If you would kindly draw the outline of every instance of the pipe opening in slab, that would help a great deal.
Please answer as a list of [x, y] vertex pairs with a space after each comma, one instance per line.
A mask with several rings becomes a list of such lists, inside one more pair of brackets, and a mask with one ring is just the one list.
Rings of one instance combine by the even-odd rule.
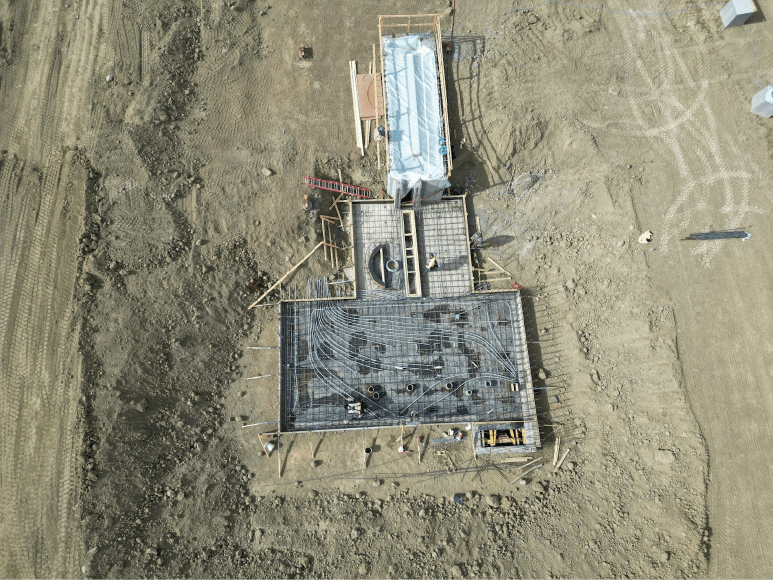
[[399, 264], [396, 260], [392, 259], [391, 259], [386, 262], [386, 268], [389, 272], [393, 273], [398, 271], [399, 269]]
[[366, 447], [364, 450], [365, 455], [370, 455], [372, 452], [372, 448], [370, 447]]
[[485, 386], [488, 388], [492, 387], [493, 384], [492, 381], [487, 380], [485, 383]]
[[453, 387], [453, 383], [446, 383], [445, 385], [445, 389], [451, 391]]
[[466, 390], [465, 393], [466, 396], [472, 396], [473, 392], [472, 390]]
[[380, 398], [380, 394], [378, 392], [374, 392], [372, 396], [374, 400], [378, 400]]
[[413, 384], [407, 384], [406, 386], [406, 390], [409, 392], [413, 392], [415, 387], [414, 386]]

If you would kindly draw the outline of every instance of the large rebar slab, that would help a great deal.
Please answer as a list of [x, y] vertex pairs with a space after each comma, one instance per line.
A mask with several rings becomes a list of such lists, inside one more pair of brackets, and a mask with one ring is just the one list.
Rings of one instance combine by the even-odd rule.
[[520, 296], [514, 292], [485, 296], [468, 296], [449, 299], [391, 299], [351, 301], [346, 303], [323, 301], [281, 302], [280, 341], [280, 423], [282, 431], [306, 431], [376, 427], [415, 423], [448, 423], [511, 420], [524, 421], [529, 446], [540, 446]]

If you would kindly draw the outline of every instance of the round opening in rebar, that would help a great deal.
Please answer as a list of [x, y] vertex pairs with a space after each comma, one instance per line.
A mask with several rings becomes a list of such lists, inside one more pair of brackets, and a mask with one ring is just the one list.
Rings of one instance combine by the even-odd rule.
[[386, 262], [386, 270], [392, 273], [397, 272], [399, 269], [399, 264], [396, 260], [392, 259], [391, 259]]
[[453, 386], [453, 384], [451, 383], [446, 383], [445, 388], [447, 390], [452, 390]]
[[488, 388], [492, 387], [492, 381], [488, 381], [488, 379], [485, 383], [485, 386]]
[[409, 392], [413, 392], [414, 390], [414, 385], [412, 384], [407, 384], [406, 386], [406, 390]]
[[372, 453], [372, 448], [370, 447], [366, 447], [364, 450], [365, 455], [368, 455]]
[[374, 392], [372, 396], [374, 400], [378, 400], [380, 398], [380, 394], [378, 392]]
[[373, 393], [375, 389], [374, 388], [372, 385], [367, 387], [367, 391], [370, 393]]
[[466, 396], [472, 396], [473, 392], [472, 390], [466, 390], [465, 393]]

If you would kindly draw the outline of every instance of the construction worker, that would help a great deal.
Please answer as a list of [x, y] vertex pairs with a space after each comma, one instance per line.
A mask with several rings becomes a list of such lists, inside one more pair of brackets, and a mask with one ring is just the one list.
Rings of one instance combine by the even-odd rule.
[[424, 273], [426, 274], [427, 273], [438, 268], [438, 261], [437, 257], [434, 253], [430, 253], [430, 258], [425, 267]]

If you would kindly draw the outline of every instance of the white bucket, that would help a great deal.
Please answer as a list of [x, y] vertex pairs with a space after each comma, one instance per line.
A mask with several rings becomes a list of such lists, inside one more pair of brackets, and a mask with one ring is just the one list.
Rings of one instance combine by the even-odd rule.
[[275, 446], [274, 444], [270, 442], [266, 442], [264, 445], [265, 449], [267, 453], [271, 453], [275, 448]]

